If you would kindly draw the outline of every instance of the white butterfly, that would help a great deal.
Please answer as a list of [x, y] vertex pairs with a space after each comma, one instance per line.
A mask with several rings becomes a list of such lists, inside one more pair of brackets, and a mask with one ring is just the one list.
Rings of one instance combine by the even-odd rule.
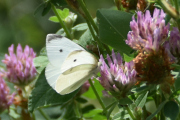
[[47, 55], [50, 62], [47, 66], [45, 71], [45, 75], [48, 82], [50, 86], [62, 95], [70, 93], [77, 89], [86, 81], [94, 75], [96, 75], [99, 70], [100, 63], [98, 63], [98, 61], [95, 56], [88, 52], [86, 50], [70, 40], [62, 36], [54, 34], [48, 34], [46, 38], [46, 45]]

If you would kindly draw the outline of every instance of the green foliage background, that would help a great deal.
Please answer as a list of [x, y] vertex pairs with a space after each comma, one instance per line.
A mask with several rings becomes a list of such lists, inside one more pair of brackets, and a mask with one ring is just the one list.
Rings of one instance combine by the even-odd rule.
[[[44, 16], [40, 15], [42, 14], [42, 8], [40, 8], [38, 12], [34, 15], [34, 13], [36, 9], [43, 1], [33, 0], [1, 0], [0, 3], [0, 53], [7, 53], [8, 49], [7, 49], [11, 44], [15, 44], [15, 46], [19, 43], [23, 46], [28, 45], [34, 49], [38, 54], [40, 50], [40, 49], [45, 46], [45, 38], [48, 33], [54, 33], [58, 31], [61, 27], [58, 23], [54, 23], [48, 20], [50, 16], [54, 15], [55, 14], [51, 11], [47, 14]], [[87, 0], [86, 2], [88, 6], [88, 8], [93, 16], [94, 18], [96, 14], [96, 10], [99, 8], [110, 8], [114, 5], [113, 0], [97, 0], [99, 1], [93, 0]], [[75, 24], [81, 23], [84, 21], [80, 15], [78, 13], [78, 18]], [[65, 6], [63, 7], [67, 7], [69, 6]]]

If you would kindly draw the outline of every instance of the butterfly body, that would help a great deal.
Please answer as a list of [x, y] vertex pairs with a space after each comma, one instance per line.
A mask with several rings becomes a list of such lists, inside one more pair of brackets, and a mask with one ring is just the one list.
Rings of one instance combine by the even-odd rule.
[[62, 36], [53, 34], [48, 34], [46, 40], [46, 45], [47, 55], [50, 62], [47, 66], [45, 72], [46, 78], [50, 86], [54, 89], [59, 93], [63, 95], [72, 92], [77, 89], [86, 81], [99, 71], [99, 68], [98, 61], [95, 56], [90, 53], [86, 51], [80, 46], [68, 39]]

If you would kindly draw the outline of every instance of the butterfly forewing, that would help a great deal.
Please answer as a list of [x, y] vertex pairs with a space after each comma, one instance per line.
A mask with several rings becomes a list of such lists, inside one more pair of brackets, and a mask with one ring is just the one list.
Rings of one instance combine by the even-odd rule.
[[68, 39], [62, 36], [54, 34], [48, 34], [46, 38], [46, 47], [48, 58], [50, 62], [53, 66], [60, 67], [61, 67], [62, 64], [67, 57], [70, 53], [76, 50], [84, 50], [84, 49], [75, 43]]

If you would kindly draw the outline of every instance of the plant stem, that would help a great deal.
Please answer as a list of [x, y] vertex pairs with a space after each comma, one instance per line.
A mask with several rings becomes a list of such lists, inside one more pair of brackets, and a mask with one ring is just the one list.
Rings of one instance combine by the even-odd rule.
[[66, 34], [69, 39], [72, 39], [72, 37], [69, 30], [68, 29], [64, 23], [61, 17], [57, 11], [54, 5], [52, 3], [51, 5], [52, 9], [58, 19], [60, 24], [64, 30]]
[[136, 120], [135, 116], [133, 114], [127, 105], [126, 107], [125, 107], [129, 114], [133, 120]]
[[86, 19], [87, 24], [92, 35], [94, 39], [97, 43], [100, 48], [100, 52], [103, 53], [102, 50], [104, 47], [109, 55], [110, 53], [111, 55], [111, 52], [108, 46], [104, 44], [101, 43], [99, 39], [95, 34], [93, 29], [88, 19]]
[[74, 111], [76, 115], [76, 117], [81, 118], [81, 113], [80, 115], [78, 103], [74, 100]]
[[165, 0], [158, 0], [158, 2], [166, 13], [167, 13], [176, 20], [177, 18], [178, 20], [178, 15], [174, 8]]
[[46, 120], [49, 120], [49, 117], [45, 114], [41, 108], [38, 109], [38, 110], [41, 114]]
[[92, 36], [93, 36], [94, 39], [97, 43], [100, 48], [100, 52], [101, 51], [103, 47], [100, 41], [95, 34], [93, 29], [89, 21], [90, 20], [86, 20], [88, 26]]
[[174, 2], [175, 8], [179, 16], [179, 9], [178, 0], [174, 0]]
[[[87, 8], [83, 0], [77, 0], [85, 14], [87, 18], [85, 18], [85, 19], [89, 18], [88, 19], [92, 25], [97, 34], [98, 34], [98, 28], [95, 23]], [[85, 17], [85, 16], [84, 15], [84, 17]]]
[[33, 119], [33, 120], [37, 120], [36, 119], [34, 112], [32, 113]]
[[23, 96], [21, 97], [28, 99], [28, 95], [24, 86], [20, 86], [21, 91], [22, 89], [22, 94]]
[[89, 82], [98, 100], [105, 113], [107, 113], [106, 108], [105, 110], [105, 106], [103, 102], [97, 92], [96, 88], [95, 88], [93, 83], [91, 79], [89, 79]]
[[[86, 20], [87, 23], [93, 37], [95, 41], [97, 41], [98, 44], [100, 48], [101, 49], [105, 48], [109, 55], [110, 53], [111, 55], [111, 52], [108, 46], [104, 44], [101, 43], [99, 39], [96, 35], [98, 35], [98, 28], [89, 12], [83, 0], [78, 0], [78, 2], [80, 5], [85, 14], [86, 15], [82, 14], [82, 15]], [[94, 31], [95, 29], [96, 34], [95, 36]], [[91, 26], [92, 24], [92, 28]]]

